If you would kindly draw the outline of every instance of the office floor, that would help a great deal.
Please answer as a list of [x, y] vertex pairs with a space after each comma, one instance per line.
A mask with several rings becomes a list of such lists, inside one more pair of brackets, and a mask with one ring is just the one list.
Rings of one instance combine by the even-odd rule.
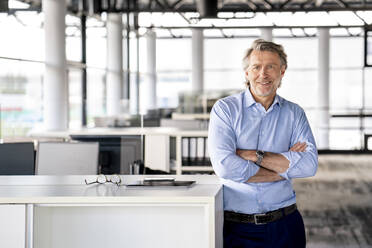
[[306, 179], [300, 179], [294, 180], [294, 186], [297, 196], [297, 202], [300, 210], [303, 216], [306, 228], [308, 248], [372, 248], [372, 155], [321, 155], [319, 158], [319, 168], [315, 177]]

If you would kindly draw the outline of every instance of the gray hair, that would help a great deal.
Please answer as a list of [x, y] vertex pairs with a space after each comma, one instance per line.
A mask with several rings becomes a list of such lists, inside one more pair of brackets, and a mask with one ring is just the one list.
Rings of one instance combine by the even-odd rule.
[[[287, 68], [287, 56], [282, 45], [278, 44], [262, 39], [256, 39], [252, 44], [252, 45], [247, 51], [243, 59], [243, 66], [244, 72], [249, 66], [249, 62], [251, 53], [255, 50], [256, 51], [269, 51], [278, 54], [280, 59], [281, 65], [285, 67], [286, 70]], [[249, 87], [249, 81], [247, 81], [245, 85]], [[281, 83], [281, 81], [279, 86], [280, 88]]]
[[266, 41], [262, 39], [256, 39], [252, 44], [252, 45], [247, 51], [243, 59], [243, 69], [246, 70], [249, 66], [249, 61], [251, 53], [255, 50], [258, 51], [269, 51], [278, 54], [280, 59], [281, 65], [282, 66], [284, 65], [286, 70], [287, 66], [287, 56], [282, 45], [278, 44], [268, 41]]

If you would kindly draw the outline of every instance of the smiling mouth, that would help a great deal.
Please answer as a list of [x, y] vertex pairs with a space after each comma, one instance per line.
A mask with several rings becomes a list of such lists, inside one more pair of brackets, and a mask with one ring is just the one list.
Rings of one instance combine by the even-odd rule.
[[270, 81], [268, 82], [257, 82], [262, 85], [267, 85], [273, 83]]

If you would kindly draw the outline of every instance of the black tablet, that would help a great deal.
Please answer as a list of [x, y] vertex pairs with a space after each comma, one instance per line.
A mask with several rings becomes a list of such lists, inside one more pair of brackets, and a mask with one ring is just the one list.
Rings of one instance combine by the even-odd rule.
[[131, 184], [125, 185], [129, 187], [142, 186], [190, 186], [194, 184], [196, 182], [194, 181], [175, 181], [177, 180], [172, 181], [164, 180], [165, 181], [159, 180], [155, 180], [157, 181], [143, 181], [139, 183], [135, 184]]

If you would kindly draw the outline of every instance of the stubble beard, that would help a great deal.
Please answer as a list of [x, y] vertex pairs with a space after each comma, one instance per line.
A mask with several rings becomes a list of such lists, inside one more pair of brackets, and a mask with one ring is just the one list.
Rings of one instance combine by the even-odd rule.
[[252, 91], [253, 89], [254, 94], [260, 97], [266, 97], [270, 95], [279, 88], [281, 83], [280, 84], [280, 80], [279, 82], [275, 81], [272, 86], [269, 91], [265, 92], [263, 92], [259, 89], [260, 85], [259, 83], [254, 83], [255, 87], [251, 87]]

